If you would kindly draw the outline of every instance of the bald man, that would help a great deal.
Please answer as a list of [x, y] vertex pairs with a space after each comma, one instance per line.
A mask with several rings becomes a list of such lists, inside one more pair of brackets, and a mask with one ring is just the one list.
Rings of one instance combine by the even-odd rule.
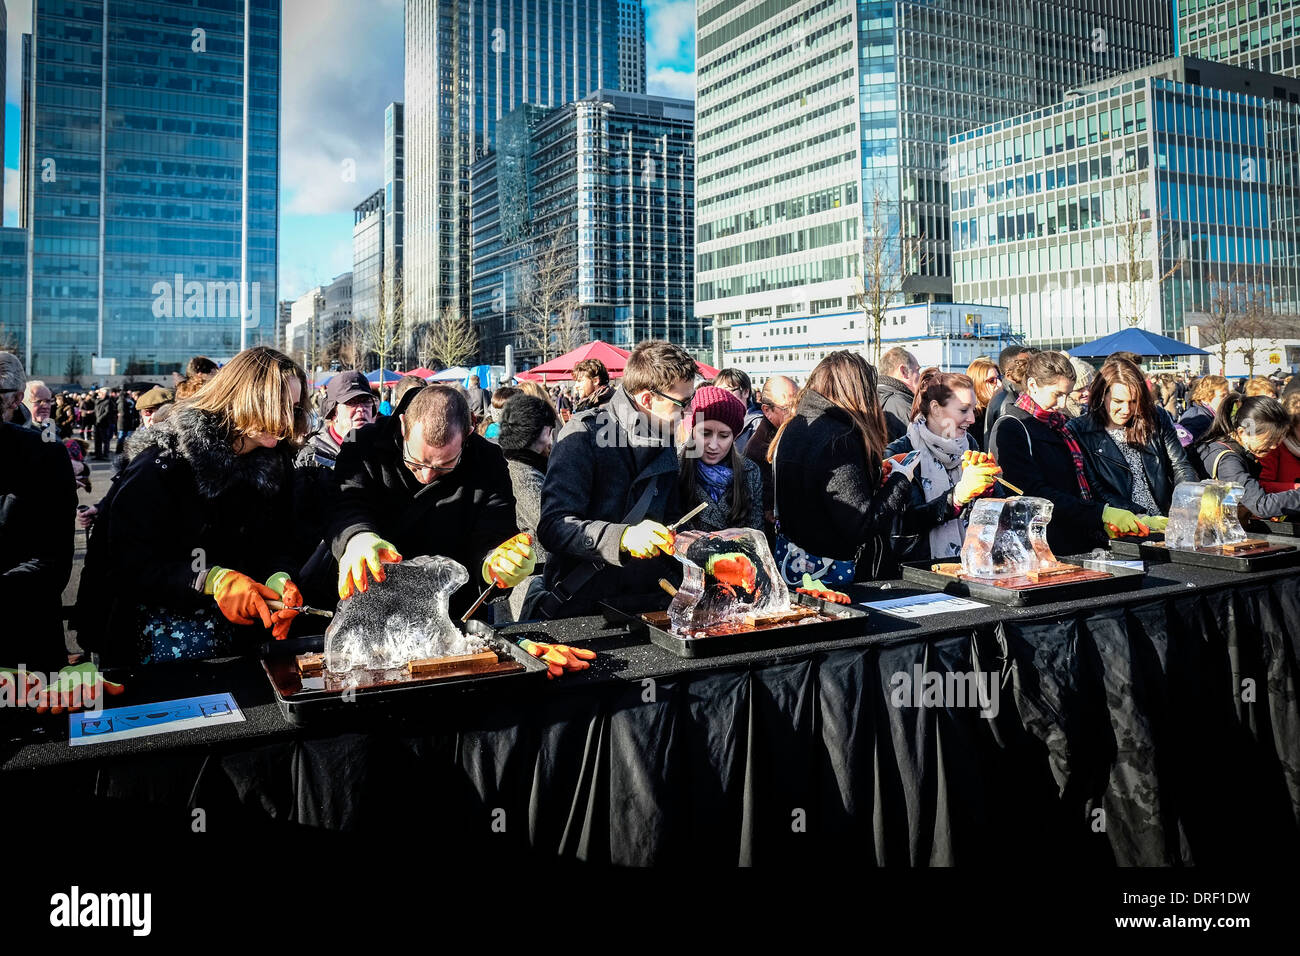
[[743, 452], [744, 456], [758, 464], [763, 476], [765, 525], [769, 538], [774, 538], [773, 489], [771, 466], [767, 459], [770, 444], [780, 426], [793, 414], [798, 396], [798, 387], [793, 380], [785, 376], [774, 376], [765, 382], [760, 392], [759, 402], [764, 418], [758, 425]]

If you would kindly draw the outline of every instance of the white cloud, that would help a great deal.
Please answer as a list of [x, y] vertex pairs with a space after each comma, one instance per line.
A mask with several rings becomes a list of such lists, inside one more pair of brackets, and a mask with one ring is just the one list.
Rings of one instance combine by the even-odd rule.
[[661, 67], [649, 71], [647, 81], [647, 90], [648, 94], [692, 100], [696, 99], [696, 73]]
[[7, 61], [5, 98], [8, 103], [21, 104], [22, 54], [22, 34], [31, 32], [32, 0], [16, 0], [7, 4], [7, 28], [8, 34], [6, 48]]
[[286, 0], [283, 11], [281, 184], [285, 213], [310, 214], [348, 212], [383, 183], [383, 113], [388, 103], [403, 100], [404, 17], [402, 0], [375, 0], [361, 5], [353, 0]]
[[18, 169], [4, 168], [4, 216], [6, 225], [17, 225], [20, 195], [20, 175]]
[[692, 63], [694, 58], [694, 39], [696, 8], [695, 0], [668, 0], [664, 2], [646, 1], [647, 30], [647, 65], [651, 71], [662, 65], [680, 66], [684, 63]]

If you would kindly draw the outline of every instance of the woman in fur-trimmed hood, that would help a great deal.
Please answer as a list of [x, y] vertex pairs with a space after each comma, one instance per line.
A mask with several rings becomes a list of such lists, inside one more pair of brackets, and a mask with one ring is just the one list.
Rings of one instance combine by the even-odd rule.
[[303, 600], [292, 578], [303, 558], [293, 531], [293, 455], [306, 430], [304, 373], [291, 359], [272, 349], [258, 346], [240, 353], [192, 399], [178, 406], [163, 424], [137, 433], [127, 445], [123, 470], [99, 508], [79, 592], [76, 622], [80, 644], [100, 653], [109, 664], [146, 663], [238, 653], [274, 635], [283, 639], [296, 612], [270, 610], [268, 599], [299, 606]]

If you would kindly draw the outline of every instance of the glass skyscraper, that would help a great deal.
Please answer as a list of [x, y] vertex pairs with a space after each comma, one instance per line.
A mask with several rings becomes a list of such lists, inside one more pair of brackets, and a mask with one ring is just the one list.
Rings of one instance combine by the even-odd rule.
[[619, 90], [631, 93], [644, 93], [646, 89], [646, 76], [645, 13], [641, 0], [619, 0], [619, 25], [618, 54], [620, 75]]
[[523, 295], [529, 279], [558, 236], [557, 253], [573, 277], [566, 291], [575, 296], [588, 335], [627, 349], [646, 338], [667, 339], [703, 357], [709, 346], [707, 333], [693, 313], [693, 258], [694, 108], [690, 101], [601, 90], [577, 102], [550, 111], [528, 106], [513, 111], [497, 125], [497, 149], [473, 166], [473, 317], [485, 361], [501, 362], [506, 344], [513, 344], [521, 361], [536, 360], [518, 334], [527, 321]]
[[381, 276], [386, 270], [385, 255], [386, 244], [385, 227], [387, 219], [385, 204], [385, 189], [380, 188], [354, 209], [352, 292], [352, 313], [357, 323], [367, 323], [377, 321], [379, 313]]
[[31, 375], [61, 376], [77, 357], [116, 360], [117, 374], [157, 373], [180, 368], [197, 352], [227, 358], [244, 346], [273, 340], [276, 322], [281, 0], [138, 0], [34, 0], [27, 153], [22, 157], [32, 235], [27, 364]]
[[598, 90], [619, 88], [619, 0], [407, 0], [405, 8], [405, 147], [404, 309], [408, 327], [430, 322], [444, 307], [453, 306], [468, 315], [470, 277], [469, 166], [492, 146], [497, 121], [522, 103], [554, 108]]
[[395, 304], [401, 296], [404, 216], [404, 116], [402, 103], [390, 103], [385, 112], [383, 207], [382, 262], [385, 296], [388, 301], [388, 315], [395, 315]]
[[1035, 345], [1066, 348], [1133, 325], [1186, 340], [1188, 326], [1213, 311], [1216, 294], [1261, 287], [1276, 314], [1300, 315], [1300, 269], [1297, 224], [1300, 201], [1300, 81], [1189, 58], [1177, 58], [1088, 89], [1057, 105], [954, 137], [951, 144], [955, 286], [960, 297], [1009, 307], [1013, 324]]
[[852, 310], [861, 279], [864, 241], [879, 217], [900, 277], [898, 301], [952, 299], [946, 163], [947, 139], [958, 132], [1056, 102], [1069, 88], [1168, 57], [1174, 46], [1169, 0], [1064, 0], [1030, 3], [1013, 0], [939, 0], [927, 4], [850, 0], [766, 0], [760, 3], [704, 0], [697, 6], [697, 314], [716, 326], [715, 355], [727, 350], [733, 324]]
[[1219, 61], [1246, 68], [1290, 76], [1300, 76], [1300, 0], [1175, 0], [1178, 10], [1179, 52], [1183, 55]]

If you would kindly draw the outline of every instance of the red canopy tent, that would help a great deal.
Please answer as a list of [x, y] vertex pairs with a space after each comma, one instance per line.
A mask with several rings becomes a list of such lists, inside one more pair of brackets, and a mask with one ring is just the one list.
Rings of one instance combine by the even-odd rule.
[[[516, 378], [522, 381], [537, 381], [545, 384], [572, 380], [572, 368], [580, 361], [591, 358], [601, 360], [612, 378], [622, 377], [629, 352], [596, 339], [568, 353], [529, 370], [517, 374]], [[716, 376], [717, 370], [697, 361], [700, 374], [708, 378]]]
[[426, 380], [437, 373], [433, 370], [422, 366], [417, 368], [409, 370], [403, 373], [405, 375], [412, 375]]

